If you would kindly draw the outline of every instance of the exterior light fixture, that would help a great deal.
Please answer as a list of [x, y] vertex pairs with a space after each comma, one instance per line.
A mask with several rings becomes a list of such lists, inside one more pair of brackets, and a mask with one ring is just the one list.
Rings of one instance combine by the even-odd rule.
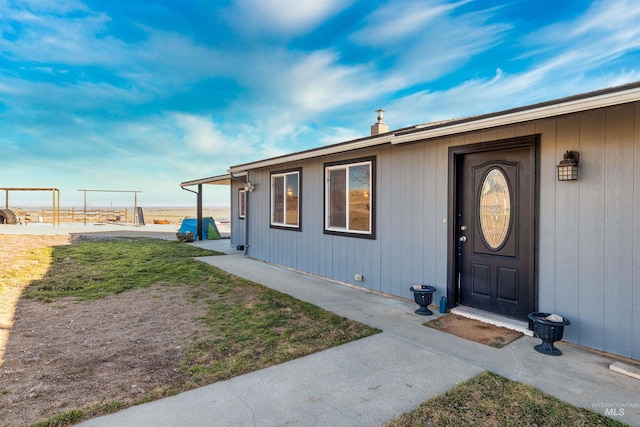
[[577, 180], [578, 178], [579, 153], [576, 151], [567, 151], [564, 155], [562, 160], [557, 166], [557, 177], [558, 181], [570, 181]]
[[244, 190], [247, 192], [252, 192], [254, 190], [255, 186], [249, 182], [246, 182], [244, 186]]

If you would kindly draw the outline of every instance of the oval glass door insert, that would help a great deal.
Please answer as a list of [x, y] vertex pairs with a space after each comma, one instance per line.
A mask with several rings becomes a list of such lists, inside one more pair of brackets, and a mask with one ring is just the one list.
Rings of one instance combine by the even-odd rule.
[[492, 249], [499, 249], [508, 237], [511, 215], [511, 197], [506, 177], [501, 169], [492, 167], [486, 175], [481, 186], [481, 191], [479, 199], [479, 217], [481, 232], [485, 243]]

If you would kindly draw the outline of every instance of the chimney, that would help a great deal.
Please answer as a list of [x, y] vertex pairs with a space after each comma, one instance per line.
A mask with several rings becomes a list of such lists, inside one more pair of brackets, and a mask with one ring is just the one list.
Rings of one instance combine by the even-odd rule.
[[376, 109], [377, 115], [377, 122], [373, 125], [371, 127], [371, 136], [374, 136], [380, 134], [386, 133], [390, 130], [389, 129], [388, 125], [383, 122], [383, 116], [384, 110], [380, 109], [378, 109], [377, 111]]

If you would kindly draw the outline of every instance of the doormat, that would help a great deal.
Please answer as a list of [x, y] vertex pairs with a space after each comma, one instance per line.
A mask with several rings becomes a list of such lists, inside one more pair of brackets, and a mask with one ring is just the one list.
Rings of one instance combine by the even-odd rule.
[[426, 326], [464, 338], [496, 348], [501, 348], [523, 335], [523, 333], [468, 318], [451, 313], [445, 315], [424, 324]]

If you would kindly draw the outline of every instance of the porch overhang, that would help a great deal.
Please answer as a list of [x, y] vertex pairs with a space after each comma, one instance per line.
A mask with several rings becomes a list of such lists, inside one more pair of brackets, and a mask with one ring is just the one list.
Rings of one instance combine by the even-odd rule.
[[[181, 182], [180, 186], [182, 189], [196, 194], [197, 200], [196, 212], [197, 214], [197, 228], [198, 240], [202, 240], [203, 231], [202, 226], [203, 213], [202, 186], [206, 184], [211, 185], [225, 185], [230, 186], [231, 182], [234, 177], [231, 173], [227, 174]], [[197, 192], [186, 187], [190, 187], [192, 186], [197, 186]]]
[[231, 185], [231, 174], [226, 174], [224, 175], [220, 175], [204, 178], [182, 182], [180, 186], [184, 188], [185, 187], [204, 184], [221, 185]]

